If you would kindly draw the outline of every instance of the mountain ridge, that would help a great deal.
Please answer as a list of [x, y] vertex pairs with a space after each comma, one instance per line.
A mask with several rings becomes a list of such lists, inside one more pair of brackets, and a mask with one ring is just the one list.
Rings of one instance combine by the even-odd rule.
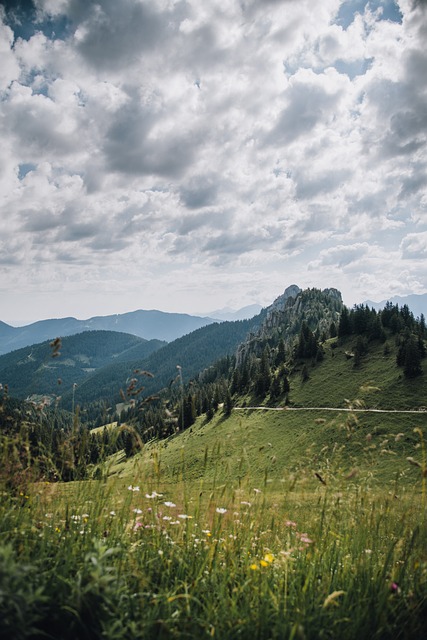
[[199, 328], [215, 322], [214, 318], [194, 316], [187, 314], [162, 312], [157, 310], [139, 310], [106, 316], [96, 316], [82, 320], [71, 317], [41, 320], [22, 327], [14, 327], [0, 321], [0, 355], [28, 346], [58, 337], [65, 337], [91, 330], [97, 330], [112, 331], [131, 334], [146, 340], [158, 340], [170, 342]]

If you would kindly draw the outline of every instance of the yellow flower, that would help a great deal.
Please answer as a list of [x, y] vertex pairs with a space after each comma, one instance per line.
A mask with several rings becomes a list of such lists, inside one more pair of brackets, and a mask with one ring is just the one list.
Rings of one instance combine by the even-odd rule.
[[264, 557], [264, 561], [270, 564], [273, 563], [274, 559], [274, 555], [271, 553], [266, 553]]
[[260, 564], [262, 567], [266, 567], [270, 564], [264, 560], [262, 560], [261, 559]]
[[249, 568], [252, 570], [258, 570], [259, 568], [257, 564], [253, 563], [254, 564], [251, 564]]

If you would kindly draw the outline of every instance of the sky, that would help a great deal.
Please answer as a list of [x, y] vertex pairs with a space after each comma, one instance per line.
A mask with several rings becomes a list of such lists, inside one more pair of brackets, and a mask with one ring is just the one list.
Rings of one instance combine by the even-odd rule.
[[100, 0], [44, 0], [0, 1], [0, 320], [17, 325], [51, 317], [88, 317], [144, 309], [203, 314], [227, 306], [237, 309], [255, 302], [267, 306], [290, 285], [340, 289], [346, 305], [427, 291], [427, 2], [423, 0]]

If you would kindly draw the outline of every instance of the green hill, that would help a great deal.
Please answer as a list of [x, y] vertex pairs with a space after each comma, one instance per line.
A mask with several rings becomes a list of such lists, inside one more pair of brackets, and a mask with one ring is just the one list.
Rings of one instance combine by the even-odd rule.
[[[320, 482], [315, 475], [348, 475], [364, 477], [375, 472], [377, 478], [390, 482], [398, 477], [420, 480], [420, 465], [424, 466], [421, 435], [427, 427], [427, 375], [425, 371], [425, 328], [422, 322], [415, 321], [408, 309], [389, 306], [380, 313], [362, 306], [349, 310], [342, 306], [339, 314], [339, 298], [333, 290], [322, 292], [308, 290], [287, 301], [282, 310], [276, 308], [239, 347], [236, 359], [225, 367], [219, 362], [197, 377], [183, 390], [182, 399], [176, 399], [175, 412], [179, 428], [185, 432], [153, 445], [160, 459], [165, 482], [174, 482], [183, 468], [182, 458], [185, 451], [185, 473], [194, 478], [207, 478], [217, 474], [233, 483], [247, 476], [262, 478], [266, 472], [279, 479], [293, 473], [308, 473], [312, 481]], [[143, 436], [148, 423], [140, 417], [130, 421]], [[149, 417], [153, 423], [161, 418], [160, 408]], [[191, 402], [194, 408], [194, 419], [186, 419]], [[124, 473], [133, 473], [131, 460], [123, 469]], [[339, 333], [334, 337], [327, 337], [328, 323], [330, 332]]]
[[55, 346], [49, 341], [23, 348], [4, 355], [0, 356], [0, 380], [3, 385], [7, 384], [11, 395], [21, 399], [34, 395], [48, 395], [52, 396], [70, 394], [74, 383], [79, 384], [96, 371], [113, 362], [138, 356], [143, 358], [165, 344], [157, 340], [148, 341], [133, 335], [109, 331], [88, 331], [75, 335], [62, 338]]
[[[333, 350], [333, 340], [326, 345], [324, 360], [310, 368], [309, 380], [302, 382], [300, 368], [296, 367], [290, 376], [289, 404], [285, 407], [282, 396], [273, 408], [266, 403], [255, 409], [244, 406], [253, 404], [250, 397], [235, 397], [235, 407], [228, 417], [221, 406], [210, 421], [202, 414], [191, 428], [166, 440], [151, 444], [144, 451], [115, 469], [120, 474], [133, 476], [137, 464], [151, 468], [153, 455], [158, 457], [164, 484], [174, 483], [184, 474], [187, 479], [211, 481], [216, 477], [235, 486], [247, 478], [262, 484], [266, 476], [277, 481], [315, 484], [320, 482], [315, 473], [328, 483], [338, 483], [350, 475], [348, 482], [358, 482], [374, 475], [377, 481], [391, 485], [397, 481], [406, 483], [421, 483], [420, 469], [410, 458], [423, 465], [420, 434], [413, 430], [418, 428], [427, 434], [427, 412], [422, 410], [427, 401], [425, 373], [414, 380], [407, 380], [396, 367], [393, 353], [383, 356], [384, 345], [375, 345], [358, 369], [344, 355], [353, 342], [349, 339]], [[368, 408], [390, 410], [384, 413], [364, 411]], [[400, 413], [393, 410], [416, 410], [412, 413]]]
[[[95, 373], [83, 383], [79, 387], [76, 398], [81, 405], [103, 398], [110, 404], [120, 402], [120, 390], [125, 391], [136, 369], [145, 370], [151, 373], [154, 378], [145, 378], [143, 382], [144, 388], [144, 395], [156, 393], [168, 386], [177, 376], [177, 365], [181, 366], [183, 380], [187, 381], [223, 356], [234, 354], [238, 346], [245, 338], [248, 332], [260, 322], [262, 314], [254, 319], [216, 323], [203, 327], [164, 346], [157, 353], [153, 351], [148, 357], [140, 356], [136, 349], [127, 351], [126, 358], [119, 357], [116, 362]], [[64, 401], [69, 400], [69, 395], [64, 397]]]

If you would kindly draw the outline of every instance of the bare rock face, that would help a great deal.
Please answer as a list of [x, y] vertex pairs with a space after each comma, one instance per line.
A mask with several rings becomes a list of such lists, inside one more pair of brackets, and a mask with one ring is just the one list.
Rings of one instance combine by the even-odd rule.
[[294, 284], [293, 284], [286, 288], [283, 294], [276, 298], [272, 304], [267, 308], [267, 312], [274, 309], [280, 310], [284, 310], [290, 298], [295, 299], [301, 291], [300, 287]]

